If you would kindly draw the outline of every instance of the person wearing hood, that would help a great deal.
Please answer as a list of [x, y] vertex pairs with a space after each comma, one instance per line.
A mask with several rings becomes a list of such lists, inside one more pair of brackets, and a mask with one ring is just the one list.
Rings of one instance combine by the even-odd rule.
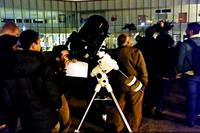
[[44, 60], [44, 54], [40, 52], [41, 48], [39, 34], [32, 30], [27, 30], [22, 32], [19, 39], [20, 39], [21, 46], [23, 50], [13, 52], [12, 57], [11, 55], [10, 61], [5, 68], [6, 75], [5, 76], [5, 84], [4, 89], [10, 95], [6, 102], [8, 107], [14, 112], [10, 114], [10, 117], [14, 119], [15, 118], [20, 117], [23, 132], [50, 132], [55, 126], [59, 126], [59, 116], [57, 111], [61, 106], [61, 98], [59, 94], [58, 89], [56, 85], [55, 80], [51, 67], [46, 64]]

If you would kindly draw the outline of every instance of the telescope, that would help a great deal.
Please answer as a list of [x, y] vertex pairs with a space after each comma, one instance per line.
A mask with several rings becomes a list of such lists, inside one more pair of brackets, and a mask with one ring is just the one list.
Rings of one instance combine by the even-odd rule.
[[79, 32], [74, 31], [69, 37], [66, 43], [67, 46], [69, 46], [70, 50], [74, 56], [75, 58], [80, 59], [84, 58], [87, 59], [94, 58], [92, 57], [96, 56], [97, 52], [101, 46], [105, 38], [109, 36], [108, 30], [109, 26], [107, 21], [104, 17], [97, 15], [93, 15], [88, 18], [79, 31]]
[[130, 127], [115, 97], [111, 86], [109, 83], [107, 73], [108, 73], [113, 70], [118, 70], [122, 74], [128, 79], [124, 82], [135, 92], [139, 91], [144, 92], [140, 89], [142, 88], [142, 84], [134, 75], [127, 77], [123, 72], [119, 70], [119, 67], [117, 63], [114, 59], [112, 59], [110, 55], [103, 50], [106, 46], [105, 42], [105, 38], [110, 36], [109, 35], [108, 31], [109, 27], [107, 20], [103, 17], [99, 15], [92, 15], [87, 19], [85, 23], [81, 28], [79, 32], [72, 32], [72, 33], [69, 37], [66, 43], [67, 46], [69, 46], [71, 53], [75, 56], [73, 57], [79, 60], [80, 59], [91, 59], [95, 57], [98, 57], [98, 59], [96, 67], [94, 67], [90, 73], [91, 78], [92, 77], [96, 77], [98, 82], [95, 88], [95, 92], [91, 100], [81, 121], [78, 127], [75, 131], [75, 132], [79, 132], [79, 130], [88, 111], [92, 103], [95, 98], [97, 93], [99, 92], [102, 87], [106, 88], [109, 93], [110, 93], [115, 104], [121, 117], [129, 132], [132, 132]]

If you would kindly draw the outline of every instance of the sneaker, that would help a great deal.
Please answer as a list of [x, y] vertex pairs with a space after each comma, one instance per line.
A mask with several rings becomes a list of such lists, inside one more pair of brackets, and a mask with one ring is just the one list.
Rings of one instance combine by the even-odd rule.
[[155, 112], [154, 116], [153, 114], [153, 119], [158, 120], [164, 120], [164, 117], [162, 112]]

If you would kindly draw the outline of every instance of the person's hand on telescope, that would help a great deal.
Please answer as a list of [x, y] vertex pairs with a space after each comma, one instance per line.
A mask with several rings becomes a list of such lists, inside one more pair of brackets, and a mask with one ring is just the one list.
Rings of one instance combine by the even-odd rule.
[[72, 61], [74, 63], [78, 62], [76, 61], [78, 60], [74, 58], [70, 59], [67, 57], [65, 57], [64, 60], [64, 65], [65, 63], [64, 69], [67, 69], [68, 64], [69, 66], [70, 61]]
[[68, 64], [69, 66], [70, 61], [68, 57], [66, 57], [68, 56], [64, 57], [64, 69], [67, 69]]
[[77, 61], [77, 59], [73, 58], [70, 60], [74, 63], [78, 62]]

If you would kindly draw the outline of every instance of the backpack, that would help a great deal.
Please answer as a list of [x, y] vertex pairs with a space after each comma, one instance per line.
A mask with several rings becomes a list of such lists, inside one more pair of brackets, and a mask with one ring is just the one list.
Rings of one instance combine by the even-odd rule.
[[197, 45], [193, 40], [189, 39], [188, 40], [188, 44], [193, 48], [192, 55], [192, 60], [193, 64], [190, 64], [193, 69], [195, 75], [199, 75], [200, 77], [200, 46]]

